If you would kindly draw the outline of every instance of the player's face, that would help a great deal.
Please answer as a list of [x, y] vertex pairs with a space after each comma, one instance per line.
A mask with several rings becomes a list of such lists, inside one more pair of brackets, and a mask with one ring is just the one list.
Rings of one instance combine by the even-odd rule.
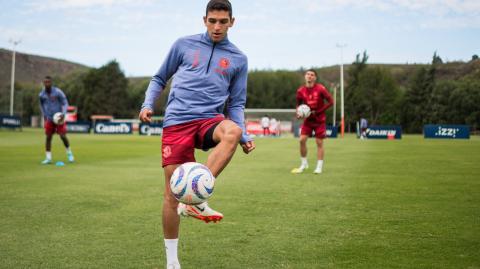
[[50, 89], [52, 85], [52, 81], [49, 79], [45, 79], [43, 82], [44, 85], [46, 89]]
[[307, 84], [311, 84], [315, 82], [317, 78], [314, 72], [309, 71], [305, 73], [305, 81]]
[[233, 26], [234, 18], [230, 18], [228, 11], [218, 10], [213, 10], [208, 12], [206, 16], [203, 19], [209, 35], [213, 42], [218, 42], [222, 41], [225, 37], [227, 33], [229, 28]]

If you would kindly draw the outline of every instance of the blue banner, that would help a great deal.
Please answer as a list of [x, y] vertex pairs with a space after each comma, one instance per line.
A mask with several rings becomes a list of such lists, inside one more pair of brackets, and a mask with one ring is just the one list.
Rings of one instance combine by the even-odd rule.
[[380, 125], [376, 126], [373, 126], [367, 127], [366, 132], [366, 137], [370, 139], [401, 139], [402, 131], [401, 126], [395, 125]]
[[470, 139], [469, 125], [437, 125], [431, 124], [429, 125], [424, 125], [424, 138], [432, 138], [453, 139]]
[[163, 124], [149, 124], [141, 123], [139, 127], [139, 134], [142, 135], [162, 135], [163, 131]]
[[21, 128], [21, 121], [20, 117], [14, 116], [4, 115], [0, 115], [0, 127], [13, 128]]
[[67, 122], [66, 128], [67, 126], [67, 131], [71, 133], [90, 133], [91, 127], [91, 123], [89, 122]]
[[337, 138], [338, 134], [338, 126], [335, 126], [327, 125], [326, 130], [326, 136], [330, 138]]
[[97, 134], [132, 134], [133, 130], [132, 123], [126, 122], [97, 122], [95, 125], [94, 129], [94, 133]]

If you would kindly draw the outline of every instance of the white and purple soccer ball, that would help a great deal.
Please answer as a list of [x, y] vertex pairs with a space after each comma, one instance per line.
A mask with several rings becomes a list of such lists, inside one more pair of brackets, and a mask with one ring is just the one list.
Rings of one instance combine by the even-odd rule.
[[212, 195], [214, 187], [215, 179], [211, 172], [205, 165], [194, 162], [187, 162], [177, 167], [172, 174], [170, 181], [170, 189], [177, 200], [182, 203], [189, 204], [199, 204], [205, 202]]
[[296, 112], [298, 117], [301, 118], [306, 118], [310, 116], [311, 112], [311, 110], [309, 106], [305, 104], [302, 104], [297, 107], [297, 111]]
[[64, 113], [58, 112], [53, 115], [53, 121], [56, 125], [60, 125], [64, 123], [64, 120], [65, 118], [63, 114]]

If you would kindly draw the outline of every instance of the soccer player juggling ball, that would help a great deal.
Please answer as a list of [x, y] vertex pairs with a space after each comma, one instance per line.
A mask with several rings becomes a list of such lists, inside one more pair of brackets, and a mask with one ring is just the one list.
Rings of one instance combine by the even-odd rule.
[[[327, 89], [322, 84], [316, 83], [317, 75], [316, 70], [310, 69], [305, 72], [305, 85], [300, 87], [297, 91], [296, 99], [297, 101], [297, 107], [302, 104], [305, 104], [309, 106], [311, 111], [311, 115], [305, 119], [301, 127], [300, 142], [300, 146], [301, 164], [299, 168], [294, 168], [291, 173], [301, 173], [308, 168], [307, 155], [307, 148], [306, 143], [308, 138], [315, 132], [315, 135], [317, 147], [317, 165], [314, 171], [315, 174], [322, 174], [324, 154], [323, 141], [326, 136], [326, 116], [325, 111], [333, 105], [333, 100]], [[324, 102], [326, 100], [326, 105]]]
[[[248, 154], [255, 148], [254, 142], [245, 134], [244, 111], [246, 99], [247, 73], [248, 72], [247, 57], [233, 44], [227, 38], [228, 29], [233, 26], [232, 8], [229, 0], [210, 0], [206, 8], [206, 15], [203, 19], [207, 29], [206, 33], [189, 36], [178, 39], [171, 48], [164, 62], [149, 84], [139, 117], [142, 122], [150, 122], [155, 102], [166, 85], [168, 80], [173, 76], [165, 114], [162, 142], [162, 164], [165, 176], [165, 188], [163, 202], [163, 229], [165, 241], [168, 268], [180, 268], [177, 256], [177, 250], [179, 227], [179, 215], [195, 217], [206, 222], [222, 220], [223, 215], [213, 210], [205, 203], [198, 205], [187, 205], [179, 203], [171, 193], [169, 182], [173, 172], [180, 164], [194, 160], [194, 148], [206, 150], [213, 148], [205, 164], [216, 178], [230, 161], [239, 143], [242, 147], [244, 152]], [[222, 114], [225, 104], [228, 118]]]
[[55, 124], [53, 120], [54, 114], [61, 112], [64, 119], [68, 106], [68, 102], [66, 97], [62, 90], [52, 85], [52, 79], [50, 76], [46, 76], [43, 81], [44, 87], [39, 95], [40, 104], [40, 108], [44, 118], [44, 126], [46, 137], [46, 159], [41, 164], [51, 164], [52, 162], [51, 144], [54, 133], [58, 133], [66, 148], [68, 161], [72, 163], [75, 159], [71, 150], [69, 141], [66, 135], [67, 131], [66, 124], [63, 119], [63, 123]]

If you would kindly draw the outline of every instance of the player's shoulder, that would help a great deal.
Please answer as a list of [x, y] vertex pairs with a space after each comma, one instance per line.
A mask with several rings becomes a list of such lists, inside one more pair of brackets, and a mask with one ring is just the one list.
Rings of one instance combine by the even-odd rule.
[[328, 92], [327, 88], [322, 84], [321, 83], [317, 83], [316, 85], [316, 89], [321, 92]]
[[193, 35], [183, 36], [179, 38], [174, 42], [173, 47], [174, 47], [178, 48], [191, 46], [193, 43], [200, 42], [201, 40], [201, 34], [197, 34]]
[[64, 94], [64, 93], [60, 88], [53, 86], [53, 88], [52, 86], [53, 90], [60, 94]]
[[303, 85], [302, 85], [298, 87], [297, 92], [300, 92], [305, 91], [306, 87]]
[[319, 83], [316, 83], [316, 87], [319, 89], [324, 90], [326, 90], [326, 88], [323, 84]]
[[228, 46], [231, 52], [236, 54], [240, 57], [242, 57], [246, 59], [247, 58], [246, 54], [243, 53], [234, 43], [230, 42], [229, 42]]
[[229, 53], [239, 61], [246, 64], [248, 63], [248, 58], [245, 53], [242, 52], [235, 44], [230, 41], [228, 41], [228, 42], [224, 48], [229, 51]]
[[202, 34], [196, 34], [192, 35], [189, 35], [181, 37], [177, 39], [177, 42], [186, 42], [197, 41], [201, 41], [202, 39]]

